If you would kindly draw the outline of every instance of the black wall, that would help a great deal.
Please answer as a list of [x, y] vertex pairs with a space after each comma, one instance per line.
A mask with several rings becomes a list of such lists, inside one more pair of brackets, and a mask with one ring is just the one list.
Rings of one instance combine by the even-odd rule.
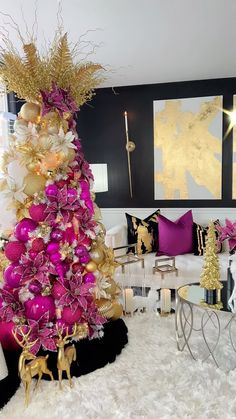
[[[236, 78], [220, 79], [135, 86], [114, 88], [98, 89], [94, 98], [89, 104], [83, 106], [78, 115], [78, 133], [81, 138], [86, 159], [91, 163], [108, 163], [108, 173], [109, 191], [97, 194], [96, 201], [100, 207], [235, 207], [236, 203], [232, 199], [232, 131], [223, 142], [223, 157], [222, 200], [172, 200], [154, 201], [153, 117], [153, 101], [157, 100], [206, 96], [223, 95], [223, 108], [232, 110], [233, 104], [233, 95], [236, 91]], [[124, 123], [124, 110], [128, 111], [129, 131], [130, 139], [136, 143], [136, 149], [131, 155], [131, 159], [133, 182], [133, 200], [130, 196], [127, 165], [127, 158], [125, 146], [126, 142]], [[223, 113], [223, 138], [228, 126], [228, 117]]]

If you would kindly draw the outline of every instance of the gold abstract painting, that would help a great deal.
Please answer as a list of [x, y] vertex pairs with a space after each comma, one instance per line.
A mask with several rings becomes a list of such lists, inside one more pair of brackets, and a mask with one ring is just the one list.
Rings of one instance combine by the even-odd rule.
[[154, 200], [164, 199], [168, 200], [181, 199], [221, 199], [222, 195], [221, 189], [222, 177], [222, 96], [216, 96], [212, 97], [203, 97], [180, 99], [162, 100], [154, 101]]
[[[233, 171], [232, 188], [232, 199], [236, 199], [236, 125], [233, 125]], [[233, 103], [233, 109], [236, 109], [236, 97], [234, 94]]]

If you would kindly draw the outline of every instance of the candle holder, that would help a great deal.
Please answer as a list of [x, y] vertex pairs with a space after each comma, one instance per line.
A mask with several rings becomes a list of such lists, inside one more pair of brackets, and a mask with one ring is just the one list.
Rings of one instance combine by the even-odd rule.
[[123, 291], [123, 297], [124, 305], [123, 310], [124, 308], [124, 313], [125, 315], [130, 314], [132, 317], [134, 309], [133, 295], [133, 289], [131, 288], [125, 288]]
[[170, 289], [162, 288], [160, 292], [160, 315], [163, 316], [167, 316], [170, 314], [171, 310], [171, 293]]

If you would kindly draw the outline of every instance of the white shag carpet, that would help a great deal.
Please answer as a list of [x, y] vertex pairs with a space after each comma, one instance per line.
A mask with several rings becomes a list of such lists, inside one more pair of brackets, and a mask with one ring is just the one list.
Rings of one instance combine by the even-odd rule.
[[154, 419], [190, 419], [231, 419], [236, 418], [236, 370], [226, 374], [211, 363], [194, 362], [187, 352], [178, 352], [176, 347], [174, 325], [174, 315], [166, 318], [159, 317], [154, 314], [141, 314], [125, 320], [129, 329], [129, 343], [117, 358], [116, 362], [82, 377], [73, 379], [74, 385], [71, 390], [68, 386], [68, 382], [64, 379], [64, 391], [59, 391], [57, 382], [42, 381], [41, 387], [31, 396], [31, 402], [28, 408], [24, 408], [24, 392], [21, 386], [11, 400], [0, 413], [0, 419], [109, 419], [133, 419], [137, 418]]

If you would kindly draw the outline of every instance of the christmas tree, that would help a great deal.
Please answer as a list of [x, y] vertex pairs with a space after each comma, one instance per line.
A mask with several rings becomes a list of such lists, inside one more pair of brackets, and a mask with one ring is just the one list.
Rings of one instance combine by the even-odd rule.
[[33, 344], [30, 351], [36, 354], [40, 348], [53, 351], [57, 351], [58, 330], [69, 333], [75, 325], [86, 325], [89, 338], [102, 336], [102, 326], [106, 319], [117, 319], [122, 313], [122, 307], [118, 301], [119, 290], [112, 277], [116, 266], [112, 250], [107, 248], [104, 243], [104, 228], [101, 222], [91, 189], [93, 182], [93, 175], [82, 151], [81, 142], [77, 135], [75, 118], [80, 106], [92, 97], [94, 89], [100, 81], [101, 66], [97, 64], [76, 62], [77, 47], [69, 47], [66, 34], [57, 34], [46, 55], [41, 56], [34, 42], [23, 44], [24, 57], [6, 43], [6, 49], [1, 52], [0, 76], [9, 91], [14, 91], [18, 97], [27, 101], [22, 106], [14, 125], [14, 132], [10, 139], [9, 148], [3, 155], [3, 168], [5, 177], [1, 184], [1, 189], [10, 211], [14, 213], [16, 220], [14, 229], [2, 237], [3, 254], [1, 259], [4, 266], [3, 281], [0, 291], [0, 340], [5, 347], [14, 347], [12, 332], [20, 324]]
[[215, 227], [213, 221], [209, 224], [206, 243], [206, 247], [204, 255], [204, 260], [203, 271], [200, 277], [200, 286], [208, 290], [214, 290], [221, 289], [223, 284], [219, 281], [220, 277], [220, 271], [219, 258], [217, 254], [217, 244], [216, 240]]

